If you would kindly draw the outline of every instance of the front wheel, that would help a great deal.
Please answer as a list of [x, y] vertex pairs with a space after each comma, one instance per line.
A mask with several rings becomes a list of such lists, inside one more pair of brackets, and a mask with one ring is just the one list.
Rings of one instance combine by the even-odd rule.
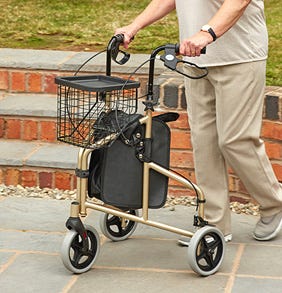
[[196, 231], [196, 232], [191, 239], [188, 249], [188, 261], [193, 271], [203, 276], [208, 276], [215, 273], [219, 268], [223, 260], [224, 255], [225, 251], [225, 242], [224, 237], [220, 230], [214, 227], [206, 226]]
[[66, 235], [63, 241], [61, 249], [61, 256], [63, 263], [67, 269], [74, 273], [80, 274], [85, 272], [89, 270], [93, 265], [96, 260], [100, 250], [100, 239], [97, 231], [91, 226], [85, 224], [85, 228], [87, 236], [88, 245], [88, 249], [84, 249], [82, 238], [75, 230], [69, 230]]

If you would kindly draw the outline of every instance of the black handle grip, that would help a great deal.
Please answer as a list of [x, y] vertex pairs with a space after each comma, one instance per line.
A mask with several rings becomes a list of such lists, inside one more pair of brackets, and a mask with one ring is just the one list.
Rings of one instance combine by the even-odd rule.
[[[119, 47], [123, 42], [124, 38], [124, 36], [123, 34], [120, 34], [113, 36], [109, 42], [107, 48], [107, 58], [106, 69], [106, 73], [109, 77], [111, 74], [111, 60], [114, 60], [117, 64], [122, 65], [126, 63], [129, 59], [130, 58], [130, 54], [126, 52], [120, 50]], [[120, 54], [121, 52], [121, 57], [118, 61], [117, 59]]]
[[[114, 36], [113, 36], [108, 45], [108, 52], [111, 56], [111, 59], [115, 61], [117, 63], [121, 65], [125, 64], [129, 59], [130, 58], [130, 54], [119, 49], [120, 45], [122, 44], [124, 39], [124, 35], [122, 34], [118, 34]], [[117, 60], [119, 53], [122, 53], [122, 55], [121, 59]]]
[[200, 53], [202, 54], [206, 54], [206, 47], [205, 47], [201, 49]]
[[[180, 44], [175, 44], [175, 53], [178, 54], [180, 49]], [[202, 54], [206, 54], [206, 47], [202, 48], [200, 53]]]

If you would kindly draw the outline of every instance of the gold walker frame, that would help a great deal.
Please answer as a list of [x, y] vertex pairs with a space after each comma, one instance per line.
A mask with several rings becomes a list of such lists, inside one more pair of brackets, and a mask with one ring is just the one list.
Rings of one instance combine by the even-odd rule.
[[[66, 268], [75, 273], [82, 273], [88, 271], [94, 264], [100, 249], [99, 235], [95, 228], [89, 225], [84, 225], [79, 217], [87, 217], [87, 208], [99, 211], [107, 215], [113, 215], [121, 228], [130, 228], [123, 235], [112, 237], [108, 234], [107, 217], [103, 217], [104, 225], [101, 229], [105, 236], [114, 241], [126, 240], [136, 230], [128, 223], [139, 223], [181, 235], [191, 238], [188, 250], [188, 263], [195, 272], [203, 276], [211, 275], [218, 270], [222, 262], [225, 250], [225, 242], [224, 237], [220, 230], [208, 224], [204, 219], [204, 208], [205, 198], [203, 193], [199, 187], [175, 172], [165, 168], [156, 163], [143, 161], [142, 215], [133, 214], [104, 203], [95, 203], [87, 199], [89, 160], [89, 156], [93, 150], [99, 148], [117, 138], [119, 134], [111, 133], [92, 143], [93, 147], [89, 148], [81, 147], [78, 154], [77, 165], [77, 198], [71, 205], [70, 216], [66, 223], [68, 230], [63, 242], [61, 252], [61, 257]], [[150, 169], [176, 181], [190, 190], [194, 190], [197, 196], [197, 210], [194, 219], [194, 225], [197, 229], [195, 233], [154, 221], [149, 220], [149, 203]], [[145, 139], [151, 139], [152, 135], [153, 90], [154, 63], [158, 53], [164, 50], [164, 55], [160, 56], [160, 60], [164, 62], [165, 66], [189, 78], [201, 78], [207, 75], [207, 71], [202, 75], [195, 77], [187, 76], [179, 70], [178, 64], [183, 63], [205, 70], [197, 65], [177, 59], [178, 45], [168, 44], [157, 48], [151, 53], [147, 98], [145, 102], [145, 114], [139, 121], [145, 128]], [[62, 133], [67, 134], [66, 140], [59, 139], [67, 143], [78, 145], [74, 134], [76, 130], [68, 129], [69, 125], [73, 126], [77, 120], [70, 121], [66, 124], [66, 120], [71, 118], [67, 102], [72, 87], [67, 84], [70, 79], [66, 81], [56, 80], [56, 84], [64, 84], [64, 90], [59, 90], [58, 104], [60, 104], [59, 115], [64, 114], [63, 121], [67, 126]], [[123, 40], [123, 35], [116, 35], [110, 41], [107, 50], [107, 66], [106, 73], [109, 78], [111, 74], [111, 59], [120, 64], [126, 63], [130, 55], [118, 49]], [[100, 101], [107, 95], [99, 92], [95, 97]], [[74, 111], [81, 106], [78, 100], [74, 100]], [[84, 116], [77, 126], [82, 127], [86, 120]], [[117, 57], [118, 53], [123, 53], [123, 58], [118, 61]], [[86, 76], [87, 82], [98, 76]], [[92, 119], [85, 127], [90, 127]], [[60, 97], [65, 94], [65, 100]], [[87, 116], [91, 111], [93, 106], [87, 113]], [[98, 78], [102, 80], [104, 78], [100, 76]], [[132, 87], [137, 87], [133, 83]]]

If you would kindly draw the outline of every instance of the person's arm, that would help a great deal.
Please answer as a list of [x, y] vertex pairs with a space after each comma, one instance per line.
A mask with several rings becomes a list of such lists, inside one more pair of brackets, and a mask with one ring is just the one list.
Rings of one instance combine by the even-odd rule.
[[[218, 11], [210, 20], [207, 24], [212, 28], [217, 38], [221, 37], [224, 33], [228, 31], [238, 20], [242, 15], [249, 4], [250, 4], [251, 0], [225, 0], [222, 5]], [[199, 31], [198, 33], [182, 42], [180, 48], [180, 54], [188, 56], [200, 56], [201, 49], [205, 47], [209, 44], [213, 42], [213, 38], [211, 34], [207, 32], [203, 31]]]
[[153, 23], [162, 18], [168, 14], [175, 9], [175, 0], [152, 0], [144, 10], [134, 19], [132, 23], [124, 27], [116, 29], [115, 34], [124, 34], [124, 42], [123, 44], [125, 48], [127, 48], [132, 39], [137, 33], [141, 29]]

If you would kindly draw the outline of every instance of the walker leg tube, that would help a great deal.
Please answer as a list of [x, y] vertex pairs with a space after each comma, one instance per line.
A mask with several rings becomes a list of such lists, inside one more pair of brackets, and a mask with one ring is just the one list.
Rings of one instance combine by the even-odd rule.
[[143, 197], [142, 210], [143, 214], [142, 215], [144, 219], [144, 220], [148, 220], [148, 215], [149, 197], [149, 165], [148, 163], [144, 163], [143, 166]]
[[[77, 201], [79, 202], [80, 206], [80, 215], [82, 216], [87, 216], [85, 204], [87, 196], [87, 188], [88, 178], [84, 176], [77, 176]], [[87, 173], [88, 171], [88, 157], [92, 150], [80, 148], [78, 155], [78, 160], [77, 167], [78, 165], [78, 170]]]
[[[149, 163], [145, 162], [143, 164], [143, 201], [142, 206], [143, 216], [144, 220], [148, 220], [148, 216], [149, 198], [149, 183], [150, 185], [149, 178], [149, 172], [150, 170]], [[146, 125], [145, 137], [146, 139], [150, 139], [152, 135], [152, 111], [148, 109], [146, 112], [147, 112], [147, 116], [148, 118], [145, 123]]]

